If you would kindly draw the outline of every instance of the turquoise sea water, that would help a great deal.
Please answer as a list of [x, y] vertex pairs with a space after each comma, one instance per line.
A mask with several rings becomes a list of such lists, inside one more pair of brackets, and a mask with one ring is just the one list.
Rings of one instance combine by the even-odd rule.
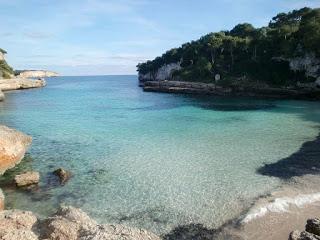
[[[0, 123], [20, 130], [33, 136], [33, 144], [27, 157], [15, 172], [33, 169], [41, 172], [40, 189], [30, 192], [5, 189], [8, 207], [32, 210], [42, 215], [51, 214], [59, 204], [69, 204], [80, 207], [100, 222], [121, 223], [145, 228], [158, 233], [165, 233], [181, 224], [200, 223], [208, 227], [217, 227], [229, 219], [235, 217], [252, 202], [255, 197], [269, 192], [281, 183], [279, 179], [261, 175], [255, 171], [266, 163], [273, 163], [296, 152], [304, 142], [312, 140], [318, 135], [320, 118], [320, 102], [262, 100], [206, 97], [201, 98], [187, 95], [175, 95], [143, 92], [138, 86], [137, 76], [94, 76], [92, 77], [62, 77], [47, 79], [48, 84], [46, 88], [7, 93], [6, 101], [0, 104]], [[63, 167], [72, 171], [73, 178], [63, 187], [48, 187], [48, 173], [59, 167]]]

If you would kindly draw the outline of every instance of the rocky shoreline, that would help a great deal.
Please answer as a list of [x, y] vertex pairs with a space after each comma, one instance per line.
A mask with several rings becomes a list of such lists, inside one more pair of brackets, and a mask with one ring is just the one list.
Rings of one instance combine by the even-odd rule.
[[144, 91], [149, 92], [177, 93], [184, 94], [214, 95], [219, 96], [235, 96], [252, 97], [267, 98], [288, 99], [311, 100], [320, 100], [320, 89], [314, 88], [306, 88], [296, 89], [264, 87], [222, 87], [212, 83], [187, 82], [179, 81], [171, 81], [164, 80], [160, 81], [140, 81], [139, 85], [143, 88]]
[[4, 79], [0, 79], [0, 101], [3, 101], [5, 98], [4, 92], [8, 91], [17, 90], [27, 89], [36, 88], [40, 88], [45, 86], [46, 85], [46, 81], [44, 79], [40, 79], [36, 80], [25, 78], [20, 78], [16, 77], [18, 78]]

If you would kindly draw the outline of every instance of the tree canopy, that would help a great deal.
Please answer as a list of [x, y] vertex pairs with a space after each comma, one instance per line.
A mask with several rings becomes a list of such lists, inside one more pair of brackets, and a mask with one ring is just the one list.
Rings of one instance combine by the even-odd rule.
[[308, 53], [313, 53], [320, 58], [320, 9], [304, 8], [287, 13], [281, 13], [274, 17], [266, 27], [256, 28], [252, 25], [248, 23], [237, 24], [232, 30], [210, 33], [202, 37], [198, 40], [185, 43], [181, 47], [172, 49], [152, 61], [138, 64], [138, 72], [143, 74], [148, 73], [155, 73], [159, 68], [165, 64], [180, 62], [182, 69], [174, 72], [174, 77], [178, 79], [204, 82], [213, 81], [215, 74], [219, 74], [224, 78], [237, 78], [244, 77], [258, 81], [263, 81], [270, 84], [281, 85], [288, 84], [292, 81], [303, 78], [304, 74], [291, 72], [288, 61], [276, 61], [273, 59], [287, 59], [304, 55]]

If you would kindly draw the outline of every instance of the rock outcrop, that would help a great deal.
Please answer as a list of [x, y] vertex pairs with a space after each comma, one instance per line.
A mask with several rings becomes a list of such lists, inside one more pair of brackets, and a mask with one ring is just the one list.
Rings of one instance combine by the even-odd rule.
[[305, 231], [300, 232], [298, 231], [294, 231], [290, 233], [289, 240], [320, 240], [320, 219], [314, 218], [316, 219], [311, 219], [307, 220], [307, 225], [306, 223]]
[[4, 91], [17, 90], [22, 89], [37, 88], [44, 87], [46, 84], [45, 80], [33, 80], [25, 78], [15, 78], [11, 79], [0, 79], [0, 90]]
[[225, 87], [217, 86], [212, 83], [189, 82], [175, 81], [146, 81], [143, 85], [144, 91], [155, 92], [177, 93], [190, 94], [200, 94], [204, 95], [209, 94], [223, 96], [240, 96], [255, 97], [274, 98], [295, 99], [299, 99], [320, 100], [320, 89], [288, 89], [284, 88], [258, 87], [249, 87], [245, 88], [237, 87]]
[[25, 78], [38, 78], [51, 77], [55, 77], [59, 75], [58, 73], [50, 71], [42, 70], [27, 70], [23, 71], [15, 71], [19, 73], [18, 76], [18, 77]]
[[305, 72], [305, 75], [308, 77], [312, 77], [316, 79], [316, 78], [320, 77], [320, 59], [318, 58], [316, 58], [315, 54], [306, 54], [306, 55], [302, 57], [298, 57], [290, 59], [289, 58], [289, 63], [291, 70], [296, 71]]
[[32, 141], [32, 138], [16, 130], [11, 129], [5, 126], [0, 125], [0, 174], [2, 174], [8, 169], [13, 167], [20, 162], [23, 158], [26, 152]]
[[14, 181], [17, 187], [22, 187], [31, 185], [38, 184], [40, 179], [40, 176], [39, 172], [38, 172], [32, 171], [34, 172], [26, 172], [15, 176]]
[[21, 240], [21, 239], [40, 240], [111, 240], [160, 240], [160, 238], [154, 234], [144, 230], [126, 227], [119, 225], [99, 225], [81, 210], [73, 207], [61, 207], [54, 216], [48, 218], [40, 221], [33, 213], [16, 210], [8, 210], [0, 212], [0, 239]]
[[165, 65], [164, 65], [158, 69], [155, 73], [150, 73], [143, 74], [139, 73], [139, 80], [141, 87], [145, 81], [155, 81], [172, 80], [172, 75], [174, 71], [182, 69], [181, 68], [179, 61], [178, 63], [173, 63]]

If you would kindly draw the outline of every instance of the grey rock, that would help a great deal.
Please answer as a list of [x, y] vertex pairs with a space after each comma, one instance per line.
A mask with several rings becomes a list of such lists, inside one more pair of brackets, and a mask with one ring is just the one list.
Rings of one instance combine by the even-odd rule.
[[318, 235], [320, 236], [320, 219], [316, 218], [314, 219], [308, 219], [307, 222], [305, 229], [307, 232]]

